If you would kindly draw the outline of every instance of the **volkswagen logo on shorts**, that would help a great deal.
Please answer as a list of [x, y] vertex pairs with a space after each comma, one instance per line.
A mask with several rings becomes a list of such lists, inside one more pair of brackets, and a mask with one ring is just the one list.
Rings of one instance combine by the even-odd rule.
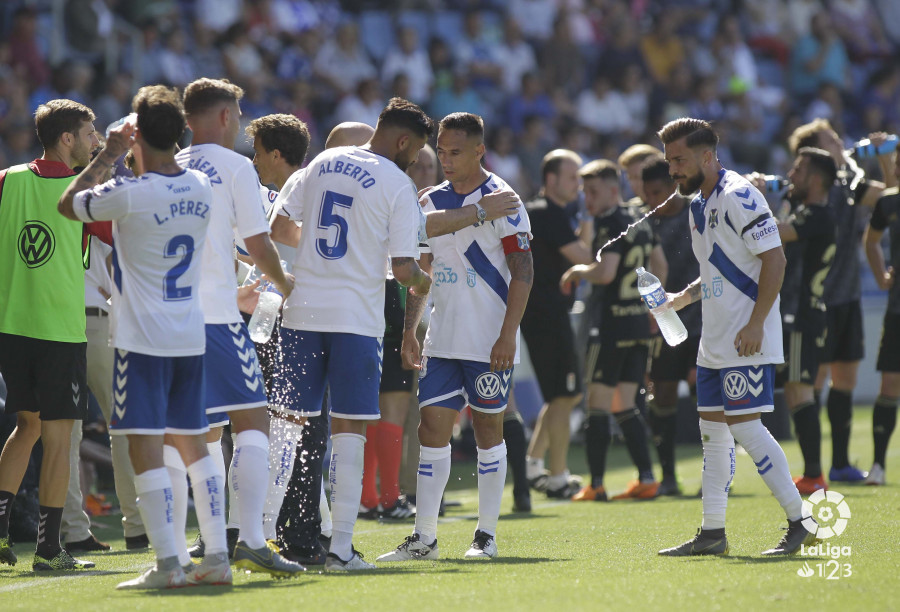
[[28, 268], [37, 268], [46, 263], [52, 256], [55, 250], [55, 238], [49, 227], [42, 222], [34, 220], [28, 220], [18, 236], [17, 246], [19, 255]]
[[748, 383], [747, 379], [743, 373], [737, 370], [728, 372], [725, 376], [723, 383], [724, 391], [729, 400], [738, 400], [744, 397], [748, 390]]
[[484, 399], [492, 399], [498, 396], [501, 391], [501, 378], [495, 373], [489, 371], [478, 376], [475, 381], [476, 390], [480, 397]]

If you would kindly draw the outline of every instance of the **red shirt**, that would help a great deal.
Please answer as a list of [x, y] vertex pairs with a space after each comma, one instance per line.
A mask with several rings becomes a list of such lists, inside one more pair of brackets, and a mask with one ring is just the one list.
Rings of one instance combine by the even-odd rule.
[[[40, 177], [53, 178], [61, 178], [76, 175], [74, 171], [62, 162], [42, 159], [36, 159], [28, 164], [30, 170]], [[113, 242], [111, 221], [101, 221], [84, 224], [83, 248], [86, 248], [89, 241], [89, 236], [93, 235], [111, 247]], [[0, 193], [2, 193], [3, 183], [7, 170], [0, 170]]]

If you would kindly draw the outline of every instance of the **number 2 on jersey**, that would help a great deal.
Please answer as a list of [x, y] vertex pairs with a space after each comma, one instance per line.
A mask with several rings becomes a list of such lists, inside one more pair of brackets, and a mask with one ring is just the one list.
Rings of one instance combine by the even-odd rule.
[[177, 286], [178, 279], [186, 272], [190, 265], [194, 250], [194, 238], [189, 235], [176, 235], [168, 241], [165, 247], [164, 258], [182, 257], [165, 275], [164, 284], [164, 301], [174, 301], [192, 299], [192, 286], [182, 287]]
[[335, 210], [335, 206], [343, 207], [349, 209], [352, 205], [353, 201], [352, 197], [330, 191], [326, 191], [323, 196], [318, 225], [319, 230], [326, 230], [325, 237], [316, 239], [316, 250], [324, 258], [330, 260], [340, 259], [346, 254], [348, 246], [348, 236], [349, 228], [347, 219], [337, 214]]

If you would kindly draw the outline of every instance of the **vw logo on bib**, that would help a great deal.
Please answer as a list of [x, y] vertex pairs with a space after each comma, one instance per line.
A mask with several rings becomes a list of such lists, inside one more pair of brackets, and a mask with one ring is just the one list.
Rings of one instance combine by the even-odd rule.
[[492, 399], [500, 394], [501, 388], [501, 378], [495, 373], [491, 372], [487, 372], [477, 376], [475, 383], [476, 390], [480, 397], [484, 399]]
[[741, 371], [730, 371], [725, 376], [723, 383], [724, 391], [729, 400], [738, 400], [742, 398], [747, 394], [748, 388], [748, 382], [746, 377]]

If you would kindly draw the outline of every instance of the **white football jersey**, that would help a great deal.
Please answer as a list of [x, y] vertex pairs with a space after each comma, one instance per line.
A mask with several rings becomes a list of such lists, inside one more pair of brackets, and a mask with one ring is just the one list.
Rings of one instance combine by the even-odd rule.
[[109, 303], [103, 292], [107, 295], [112, 295], [112, 282], [107, 263], [107, 258], [112, 252], [112, 248], [96, 237], [91, 236], [89, 268], [85, 272], [85, 307], [96, 307], [109, 312]]
[[[433, 254], [432, 285], [433, 304], [423, 352], [428, 356], [489, 362], [492, 348], [499, 336], [505, 314], [510, 275], [502, 242], [503, 238], [518, 234], [523, 247], [530, 248], [530, 220], [520, 199], [517, 214], [487, 222], [478, 227], [469, 226], [451, 234], [427, 239], [428, 249]], [[484, 195], [499, 189], [512, 189], [493, 173], [470, 194], [457, 194], [448, 180], [425, 193], [425, 212], [457, 208], [478, 202]], [[517, 331], [515, 363], [519, 362], [519, 340]]]
[[759, 277], [762, 263], [757, 255], [781, 245], [777, 224], [762, 194], [740, 174], [722, 169], [719, 173], [719, 179], [708, 200], [699, 195], [691, 202], [691, 231], [693, 251], [700, 265], [702, 305], [702, 331], [697, 364], [704, 367], [718, 369], [741, 365], [783, 364], [783, 343], [780, 314], [780, 297], [776, 299], [765, 321], [761, 354], [740, 358], [733, 344], [739, 331], [748, 323], [756, 301]]
[[418, 257], [419, 207], [413, 185], [405, 173], [391, 161], [367, 149], [356, 147], [338, 147], [321, 152], [300, 174], [290, 190], [286, 184], [281, 214], [304, 225], [293, 265], [296, 284], [283, 309], [283, 327], [302, 330], [350, 333], [379, 338], [384, 334], [385, 268], [387, 258]]
[[200, 292], [201, 257], [210, 223], [213, 194], [209, 179], [203, 173], [186, 170], [176, 176], [149, 172], [138, 178], [118, 178], [75, 195], [74, 212], [84, 222], [112, 220], [114, 237], [112, 311], [110, 322], [111, 345], [116, 348], [154, 356], [184, 356], [199, 355], [205, 353], [205, 331]]
[[200, 286], [205, 322], [209, 324], [237, 323], [242, 321], [237, 304], [237, 287], [234, 258], [234, 240], [236, 235], [243, 239], [251, 236], [270, 232], [261, 198], [257, 172], [248, 158], [216, 144], [203, 144], [187, 147], [176, 155], [176, 160], [182, 167], [197, 170], [208, 176], [213, 189], [213, 199], [208, 237], [202, 256], [202, 273]]
[[[270, 189], [264, 185], [260, 184], [258, 186], [260, 193], [261, 199], [267, 219], [271, 218], [270, 214], [273, 208], [274, 203], [278, 195], [278, 192]], [[241, 255], [248, 255], [245, 243], [238, 233], [236, 226], [234, 229], [234, 235], [235, 245]]]

